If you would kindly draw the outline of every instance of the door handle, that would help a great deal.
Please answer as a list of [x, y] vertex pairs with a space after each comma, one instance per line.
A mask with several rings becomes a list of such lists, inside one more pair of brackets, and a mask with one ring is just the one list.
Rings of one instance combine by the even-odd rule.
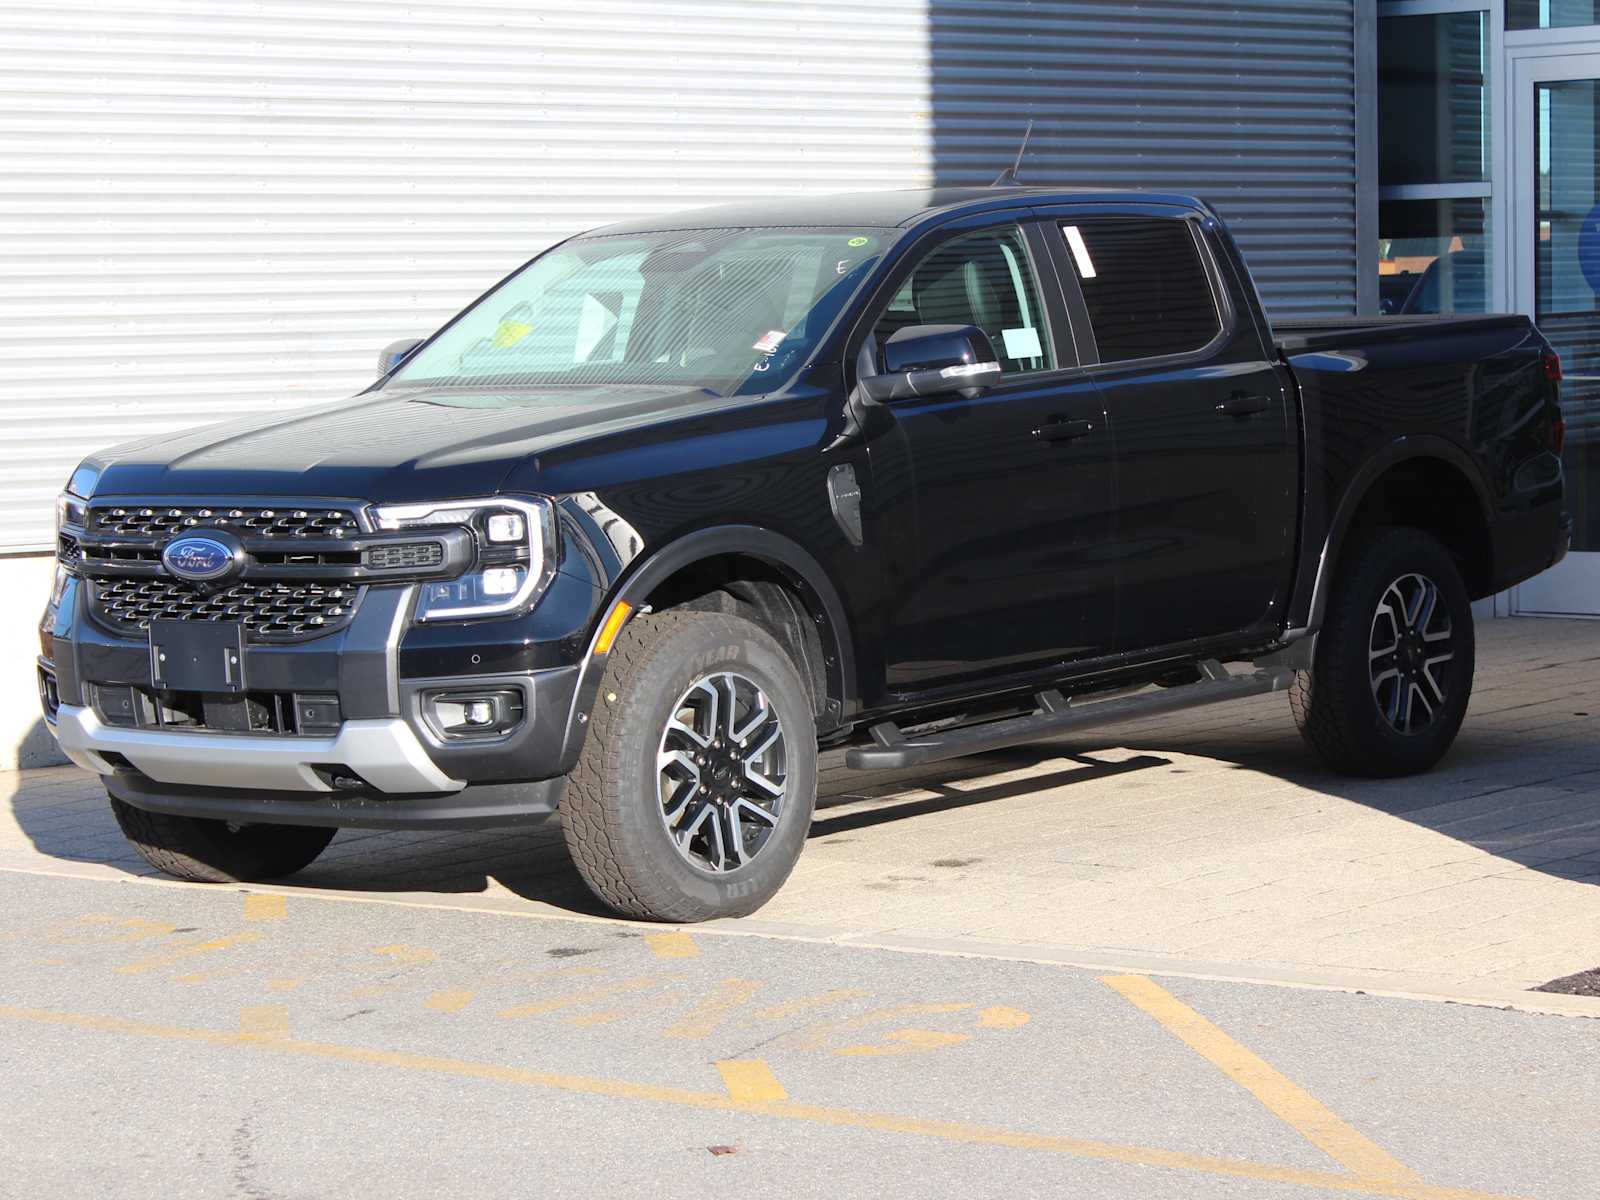
[[1219, 414], [1236, 417], [1246, 417], [1267, 411], [1271, 404], [1271, 399], [1264, 395], [1247, 395], [1243, 393], [1235, 393], [1225, 401], [1216, 405], [1215, 411]]
[[1094, 423], [1085, 419], [1063, 419], [1053, 421], [1033, 430], [1033, 436], [1045, 441], [1067, 441], [1085, 437], [1094, 431]]

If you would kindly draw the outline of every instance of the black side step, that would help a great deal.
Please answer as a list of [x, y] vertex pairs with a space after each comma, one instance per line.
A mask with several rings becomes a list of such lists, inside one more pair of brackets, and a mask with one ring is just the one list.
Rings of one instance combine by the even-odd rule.
[[1038, 710], [1031, 714], [982, 724], [908, 737], [890, 721], [873, 726], [870, 733], [876, 745], [855, 747], [845, 753], [846, 766], [859, 770], [900, 769], [1039, 740], [1055, 735], [1151, 717], [1213, 703], [1289, 689], [1294, 676], [1293, 670], [1258, 670], [1248, 674], [1232, 675], [1216, 660], [1199, 663], [1203, 678], [1196, 683], [1103, 701], [1071, 702], [1055, 689], [1037, 694]]

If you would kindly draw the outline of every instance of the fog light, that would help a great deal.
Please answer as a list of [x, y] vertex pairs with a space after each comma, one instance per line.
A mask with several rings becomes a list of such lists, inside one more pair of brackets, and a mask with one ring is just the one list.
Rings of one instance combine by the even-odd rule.
[[489, 541], [493, 543], [521, 543], [526, 537], [526, 525], [522, 514], [511, 513], [491, 515], [487, 521], [487, 533]]
[[506, 596], [515, 593], [519, 585], [518, 571], [514, 568], [493, 568], [482, 571], [482, 592], [488, 596]]
[[435, 733], [445, 739], [498, 736], [508, 733], [522, 724], [525, 713], [523, 694], [519, 689], [498, 689], [486, 691], [430, 691], [423, 696], [423, 713]]

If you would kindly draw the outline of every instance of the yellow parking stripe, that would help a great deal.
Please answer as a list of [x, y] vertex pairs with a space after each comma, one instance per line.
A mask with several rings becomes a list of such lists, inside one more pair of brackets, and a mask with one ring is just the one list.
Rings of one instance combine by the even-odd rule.
[[739, 1103], [759, 1103], [787, 1100], [787, 1093], [764, 1060], [724, 1060], [716, 1063], [731, 1099]]
[[1145, 975], [1104, 976], [1101, 981], [1133, 1003], [1260, 1101], [1270, 1111], [1345, 1168], [1366, 1179], [1409, 1185], [1420, 1184], [1420, 1177], [1327, 1109], [1323, 1104]]
[[287, 1008], [281, 1004], [242, 1008], [240, 1015], [240, 1035], [247, 1038], [286, 1037], [289, 1031], [289, 1018]]
[[244, 919], [248, 921], [267, 921], [284, 919], [286, 912], [286, 897], [278, 894], [247, 894], [244, 903]]
[[645, 940], [656, 957], [666, 959], [690, 958], [699, 956], [700, 951], [694, 940], [689, 934], [676, 931], [646, 935]]
[[189, 943], [174, 947], [159, 955], [116, 968], [119, 973], [135, 974], [170, 965], [194, 955], [223, 950], [258, 940], [262, 935], [255, 932], [244, 932], [195, 943]]
[[729, 1095], [618, 1080], [569, 1075], [363, 1046], [253, 1037], [222, 1030], [159, 1025], [111, 1017], [0, 1005], [0, 1020], [226, 1047], [247, 1047], [258, 1051], [556, 1090], [572, 1093], [671, 1104], [703, 1110], [747, 1113], [800, 1122], [1060, 1154], [1108, 1162], [1286, 1184], [1347, 1193], [1392, 1197], [1398, 1200], [1510, 1200], [1497, 1194], [1226, 1159], [1174, 1151], [940, 1120], [801, 1104], [788, 1100], [740, 1101]]

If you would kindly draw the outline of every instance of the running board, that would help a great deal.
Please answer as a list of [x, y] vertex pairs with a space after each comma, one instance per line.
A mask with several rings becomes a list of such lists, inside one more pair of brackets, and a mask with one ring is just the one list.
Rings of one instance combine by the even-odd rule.
[[1072, 702], [1055, 689], [1036, 694], [1037, 711], [1031, 714], [965, 727], [907, 737], [892, 721], [875, 725], [869, 730], [875, 745], [854, 747], [845, 752], [845, 765], [856, 770], [901, 769], [1044, 739], [1056, 735], [1157, 716], [1194, 707], [1289, 689], [1295, 673], [1288, 669], [1262, 670], [1235, 676], [1214, 659], [1198, 663], [1203, 678], [1196, 682], [1155, 692], [1099, 701]]

